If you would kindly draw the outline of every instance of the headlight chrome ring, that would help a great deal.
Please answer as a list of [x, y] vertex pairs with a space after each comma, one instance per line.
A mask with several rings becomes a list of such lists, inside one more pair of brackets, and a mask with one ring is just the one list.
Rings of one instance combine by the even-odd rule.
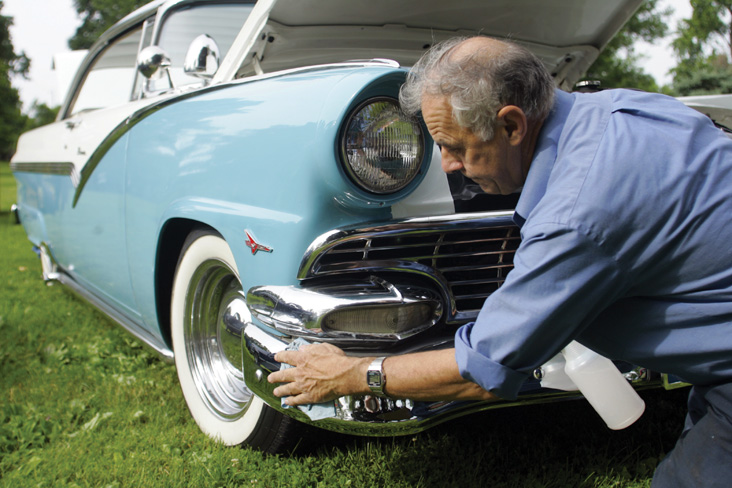
[[370, 99], [361, 104], [351, 113], [341, 137], [341, 151], [345, 170], [351, 179], [362, 189], [368, 192], [381, 195], [395, 193], [407, 187], [420, 172], [424, 153], [424, 135], [419, 122], [404, 115], [395, 99], [382, 97]]

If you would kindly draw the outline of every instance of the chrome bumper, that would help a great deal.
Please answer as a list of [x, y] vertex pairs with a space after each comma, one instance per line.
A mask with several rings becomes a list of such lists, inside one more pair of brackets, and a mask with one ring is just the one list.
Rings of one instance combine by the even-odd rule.
[[283, 338], [276, 337], [252, 323], [243, 324], [242, 336], [244, 377], [249, 389], [274, 409], [297, 420], [330, 430], [353, 435], [382, 436], [407, 435], [422, 431], [448, 420], [480, 411], [520, 404], [545, 402], [548, 398], [577, 397], [577, 393], [555, 392], [545, 392], [535, 395], [523, 395], [517, 402], [425, 402], [402, 399], [383, 398], [366, 395], [343, 396], [336, 401], [336, 413], [335, 417], [313, 421], [303, 412], [298, 409], [281, 407], [281, 399], [272, 394], [275, 386], [266, 380], [270, 372], [279, 370], [281, 364], [274, 360], [274, 355], [288, 346], [288, 342]]

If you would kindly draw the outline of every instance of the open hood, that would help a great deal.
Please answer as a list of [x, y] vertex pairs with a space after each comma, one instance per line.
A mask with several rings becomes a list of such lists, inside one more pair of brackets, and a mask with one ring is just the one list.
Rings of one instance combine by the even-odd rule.
[[225, 60], [217, 77], [223, 80], [305, 66], [359, 59], [390, 58], [405, 66], [410, 66], [434, 43], [451, 37], [481, 34], [510, 39], [529, 48], [538, 55], [554, 75], [558, 85], [567, 88], [573, 85], [597, 57], [600, 51], [634, 13], [643, 0], [347, 0], [260, 0], [244, 26], [231, 52], [239, 54]]
[[710, 118], [717, 124], [725, 128], [729, 134], [732, 127], [732, 95], [726, 94], [719, 95], [709, 95], [681, 97], [678, 99], [687, 105], [706, 115]]

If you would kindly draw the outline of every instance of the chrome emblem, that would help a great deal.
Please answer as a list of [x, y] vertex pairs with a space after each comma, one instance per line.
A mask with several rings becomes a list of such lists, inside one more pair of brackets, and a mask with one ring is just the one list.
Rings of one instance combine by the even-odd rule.
[[248, 230], [245, 231], [247, 238], [245, 242], [246, 246], [251, 249], [253, 256], [259, 251], [268, 252], [272, 252], [272, 248], [268, 247], [256, 242], [254, 238]]

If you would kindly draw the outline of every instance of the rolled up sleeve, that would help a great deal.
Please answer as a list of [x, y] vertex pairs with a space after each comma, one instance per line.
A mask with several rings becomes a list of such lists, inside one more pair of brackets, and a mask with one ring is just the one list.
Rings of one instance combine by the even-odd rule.
[[622, 274], [616, 260], [603, 249], [600, 240], [587, 231], [556, 224], [539, 224], [522, 230], [522, 243], [516, 254], [514, 267], [503, 285], [487, 299], [475, 322], [461, 327], [455, 334], [456, 359], [461, 376], [506, 400], [515, 400], [522, 385], [534, 369], [542, 364], [578, 335], [608, 304], [616, 300], [624, 292]]
[[470, 345], [470, 332], [475, 323], [471, 323], [460, 328], [455, 336], [456, 359], [462, 377], [479, 385], [503, 399], [512, 400], [516, 398], [521, 387], [529, 375], [514, 370], [490, 359]]

